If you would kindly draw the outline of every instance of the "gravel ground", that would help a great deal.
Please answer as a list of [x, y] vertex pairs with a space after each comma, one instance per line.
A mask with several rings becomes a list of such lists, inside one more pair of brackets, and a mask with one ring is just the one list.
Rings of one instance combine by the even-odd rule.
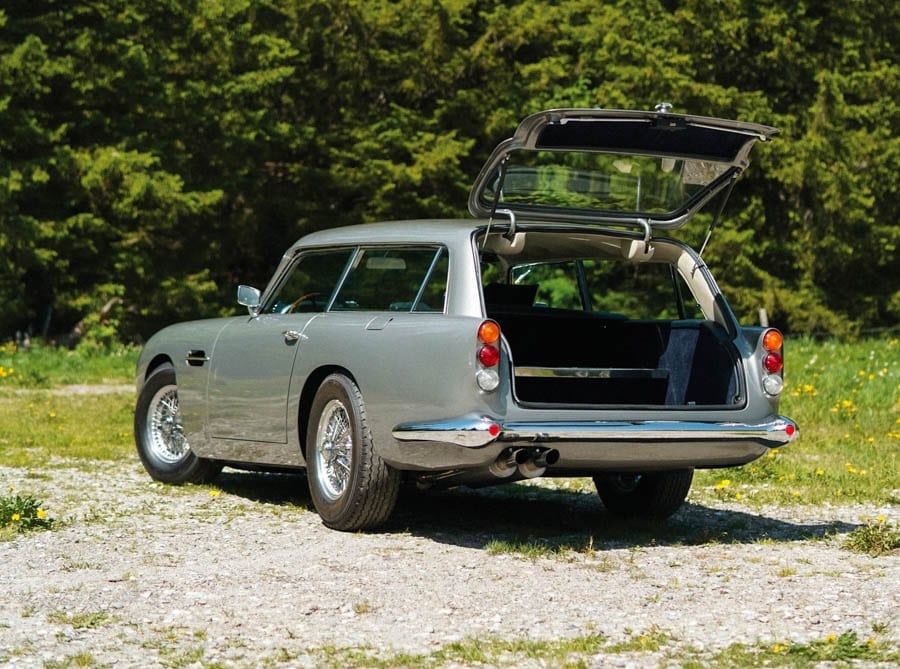
[[[166, 487], [150, 480], [136, 462], [98, 465], [92, 472], [63, 461], [40, 473], [0, 468], [0, 485], [42, 500], [58, 526], [0, 543], [0, 664], [16, 667], [106, 666], [127, 667], [296, 667], [400, 662], [403, 653], [423, 656], [418, 663], [434, 666], [468, 666], [474, 659], [436, 654], [454, 642], [475, 638], [491, 649], [507, 640], [561, 641], [603, 634], [606, 649], [567, 657], [591, 666], [678, 666], [693, 657], [708, 658], [732, 644], [807, 644], [849, 631], [898, 649], [900, 556], [867, 557], [841, 549], [842, 537], [867, 519], [882, 514], [896, 524], [900, 519], [897, 507], [754, 507], [689, 504], [663, 528], [633, 530], [611, 521], [596, 496], [520, 485], [477, 492], [405, 493], [392, 523], [380, 532], [348, 534], [327, 530], [311, 508], [304, 478], [226, 471], [215, 487]], [[557, 666], [567, 658], [497, 652], [490, 666]], [[548, 550], [538, 557], [486, 548], [494, 540], [526, 541]]]

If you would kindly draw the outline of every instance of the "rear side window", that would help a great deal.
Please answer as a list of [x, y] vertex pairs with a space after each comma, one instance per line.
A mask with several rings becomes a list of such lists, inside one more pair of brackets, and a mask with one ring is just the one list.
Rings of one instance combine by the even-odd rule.
[[408, 248], [363, 248], [359, 250], [331, 308], [334, 311], [360, 310], [369, 311], [443, 312], [447, 278], [447, 252], [441, 247], [412, 247]]
[[273, 300], [265, 310], [270, 313], [295, 313], [324, 311], [333, 292], [349, 260], [354, 249], [344, 249], [335, 251], [313, 252], [301, 256], [279, 288]]
[[678, 319], [703, 317], [679, 273], [664, 263], [626, 263], [609, 260], [584, 260], [585, 276], [593, 311], [618, 314], [634, 319]]
[[521, 264], [509, 267], [507, 282], [499, 281], [501, 275], [497, 270], [483, 271], [485, 302], [489, 312], [493, 309], [535, 308], [586, 311], [609, 317], [643, 320], [704, 318], [680, 274], [665, 263], [629, 263], [606, 259], [584, 259], [555, 262]]

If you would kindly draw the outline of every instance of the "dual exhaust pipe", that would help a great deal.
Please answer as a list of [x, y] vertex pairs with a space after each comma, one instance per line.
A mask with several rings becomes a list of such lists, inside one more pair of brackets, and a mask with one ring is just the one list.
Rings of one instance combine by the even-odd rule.
[[486, 469], [482, 468], [475, 470], [453, 470], [436, 474], [422, 474], [415, 479], [420, 489], [439, 487], [443, 488], [464, 485], [475, 487], [509, 482], [515, 480], [536, 478], [544, 475], [548, 466], [555, 464], [560, 458], [559, 450], [536, 447], [523, 447], [519, 448], [508, 448], [502, 451], [496, 460]]
[[528, 479], [543, 476], [548, 466], [555, 464], [560, 458], [559, 452], [555, 449], [533, 448], [513, 448], [504, 451], [490, 467], [491, 473], [498, 478], [508, 478], [517, 472], [523, 478]]

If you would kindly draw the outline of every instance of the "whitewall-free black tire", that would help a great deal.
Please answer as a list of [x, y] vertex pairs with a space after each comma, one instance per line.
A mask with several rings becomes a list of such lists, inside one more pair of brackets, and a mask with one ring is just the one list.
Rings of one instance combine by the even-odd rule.
[[153, 479], [174, 484], [210, 482], [221, 470], [221, 463], [197, 457], [191, 450], [182, 425], [175, 372], [171, 364], [164, 364], [154, 370], [145, 381], [136, 404], [134, 423], [135, 438], [138, 454], [145, 468]]
[[372, 437], [367, 424], [365, 410], [361, 394], [355, 383], [344, 374], [332, 374], [326, 378], [318, 388], [310, 410], [306, 442], [306, 455], [310, 493], [316, 509], [325, 525], [337, 530], [352, 531], [373, 527], [385, 522], [395, 507], [400, 485], [400, 474], [381, 459], [375, 451]]

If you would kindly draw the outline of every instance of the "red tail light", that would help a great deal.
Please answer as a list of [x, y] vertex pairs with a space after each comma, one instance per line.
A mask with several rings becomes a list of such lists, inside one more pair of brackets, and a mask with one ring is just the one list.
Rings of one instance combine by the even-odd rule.
[[478, 352], [478, 359], [481, 364], [486, 367], [494, 367], [499, 363], [500, 357], [500, 350], [494, 346], [488, 345], [483, 345]]
[[764, 359], [764, 366], [767, 372], [774, 374], [782, 371], [784, 364], [783, 356], [779, 353], [768, 353]]

